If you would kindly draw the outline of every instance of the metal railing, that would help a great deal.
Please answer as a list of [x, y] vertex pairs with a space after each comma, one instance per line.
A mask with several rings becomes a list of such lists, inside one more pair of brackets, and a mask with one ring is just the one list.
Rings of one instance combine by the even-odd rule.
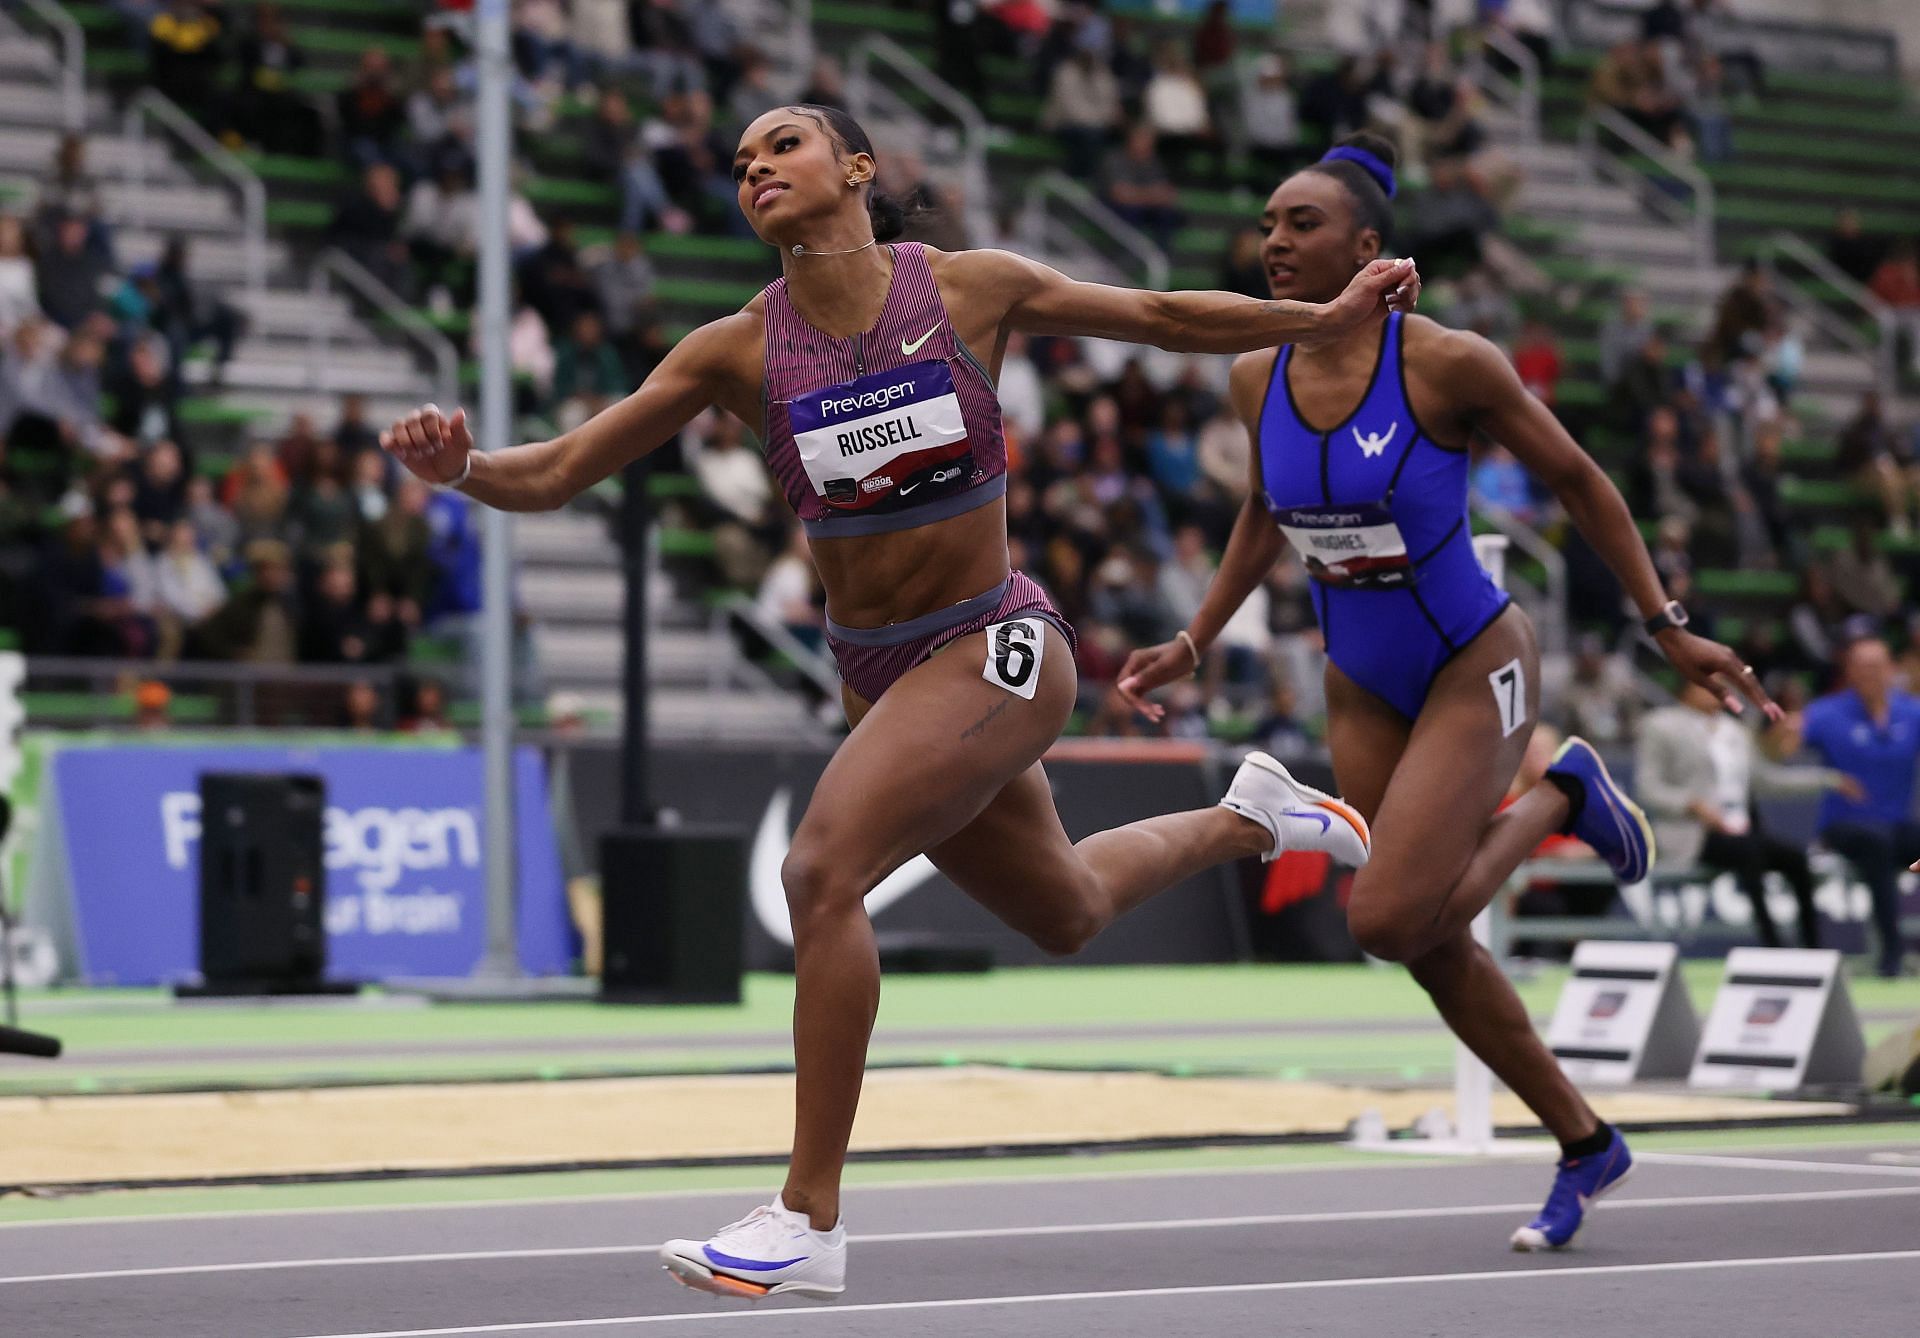
[[[1147, 236], [1128, 223], [1080, 183], [1055, 170], [1038, 175], [1028, 182], [1019, 226], [1024, 246], [1030, 251], [1071, 256], [1084, 265], [1089, 262], [1112, 268], [1118, 277], [1141, 282], [1146, 289], [1165, 291], [1170, 283], [1170, 263], [1167, 254]], [[1050, 212], [1053, 205], [1061, 206], [1091, 225], [1139, 268], [1137, 274], [1128, 274], [1126, 266], [1088, 240], [1071, 223]], [[1064, 268], [1077, 268], [1071, 261]]]
[[[1776, 290], [1791, 309], [1833, 342], [1874, 361], [1877, 383], [1883, 395], [1890, 396], [1896, 391], [1896, 324], [1893, 310], [1876, 295], [1841, 270], [1805, 240], [1788, 232], [1775, 232], [1764, 243], [1760, 255], [1774, 278]], [[1862, 314], [1874, 326], [1877, 335], [1870, 337], [1829, 304], [1792, 282], [1780, 269], [1783, 258], [1835, 292], [1844, 305]]]
[[[881, 34], [870, 34], [859, 41], [848, 55], [847, 85], [850, 110], [868, 124], [884, 126], [895, 134], [905, 129], [920, 141], [918, 148], [929, 161], [939, 155], [958, 168], [964, 195], [963, 220], [971, 244], [980, 245], [992, 234], [992, 213], [986, 157], [992, 131], [985, 117], [972, 101], [928, 69], [900, 44]], [[958, 125], [958, 139], [923, 114], [913, 103], [879, 80], [883, 68], [946, 113]]]
[[178, 726], [251, 728], [262, 725], [332, 725], [343, 703], [347, 686], [365, 680], [380, 693], [382, 723], [391, 724], [400, 680], [421, 671], [395, 665], [271, 665], [192, 661], [171, 662], [29, 655], [26, 686], [30, 716], [33, 693], [86, 691], [100, 703], [98, 714], [56, 721], [34, 720], [36, 727], [63, 724], [82, 727], [125, 720], [114, 708], [132, 682], [157, 681], [180, 693], [212, 697], [213, 719], [184, 719]]
[[[823, 652], [808, 646], [783, 625], [763, 614], [753, 600], [742, 594], [734, 593], [721, 601], [712, 608], [713, 628], [716, 635], [725, 637], [730, 623], [739, 622], [763, 639], [780, 654], [829, 701], [839, 702], [841, 681], [830, 658]], [[720, 661], [727, 658], [716, 654], [713, 659]]]
[[[1472, 501], [1472, 512], [1509, 541], [1512, 547], [1541, 566], [1545, 583], [1534, 613], [1541, 651], [1549, 655], [1565, 654], [1570, 646], [1568, 611], [1569, 580], [1564, 556], [1546, 538], [1506, 509], [1486, 502], [1475, 495]], [[1519, 580], [1508, 564], [1506, 583], [1511, 590]]]
[[[1579, 135], [1582, 168], [1589, 182], [1602, 175], [1630, 190], [1645, 207], [1675, 223], [1691, 229], [1695, 262], [1706, 266], [1715, 263], [1716, 204], [1713, 186], [1703, 171], [1610, 108], [1592, 108], [1580, 124]], [[1657, 180], [1624, 159], [1610, 144], [1624, 145], [1630, 152], [1650, 160], [1667, 179], [1686, 187], [1691, 196], [1691, 209], [1675, 198]]]
[[[1511, 111], [1519, 123], [1524, 144], [1539, 143], [1541, 135], [1541, 74], [1538, 60], [1533, 51], [1504, 30], [1488, 26], [1482, 33], [1482, 46], [1476, 50], [1469, 65], [1469, 71], [1476, 85], [1493, 101]], [[1487, 58], [1489, 50], [1513, 64], [1518, 76], [1509, 76], [1494, 68]]]
[[127, 162], [125, 179], [132, 189], [130, 203], [136, 225], [146, 226], [145, 188], [148, 175], [146, 144], [149, 122], [158, 122], [235, 190], [240, 200], [244, 265], [249, 290], [258, 291], [266, 286], [267, 272], [266, 190], [258, 175], [173, 102], [149, 87], [132, 98], [124, 115], [125, 132], [135, 147]]
[[31, 13], [55, 35], [61, 52], [57, 56], [11, 14], [0, 9], [0, 20], [21, 38], [34, 43], [46, 56], [45, 69], [58, 88], [61, 99], [63, 124], [68, 131], [84, 131], [86, 121], [85, 38], [82, 28], [63, 7], [49, 0], [12, 0], [18, 6]]
[[[459, 398], [459, 355], [454, 345], [442, 332], [425, 320], [379, 279], [344, 252], [331, 247], [316, 258], [310, 271], [309, 289], [315, 296], [324, 295], [333, 279], [339, 281], [398, 328], [425, 352], [434, 365], [433, 402], [451, 407]], [[316, 389], [319, 372], [325, 365], [327, 352], [341, 335], [335, 323], [316, 319], [309, 334], [310, 355], [307, 373]]]

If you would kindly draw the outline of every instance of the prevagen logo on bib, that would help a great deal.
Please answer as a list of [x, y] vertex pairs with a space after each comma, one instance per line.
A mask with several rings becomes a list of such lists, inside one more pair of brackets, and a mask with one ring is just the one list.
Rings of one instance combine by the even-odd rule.
[[859, 394], [843, 398], [823, 398], [820, 402], [821, 415], [836, 415], [864, 409], [886, 408], [896, 400], [911, 396], [914, 389], [914, 381], [906, 381], [863, 392]]

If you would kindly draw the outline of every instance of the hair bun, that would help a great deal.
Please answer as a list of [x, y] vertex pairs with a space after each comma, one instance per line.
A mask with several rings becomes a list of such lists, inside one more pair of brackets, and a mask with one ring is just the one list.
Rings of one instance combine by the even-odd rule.
[[1397, 147], [1391, 140], [1377, 133], [1363, 130], [1348, 134], [1337, 141], [1337, 147], [1348, 147], [1361, 149], [1379, 159], [1388, 167], [1397, 169]]

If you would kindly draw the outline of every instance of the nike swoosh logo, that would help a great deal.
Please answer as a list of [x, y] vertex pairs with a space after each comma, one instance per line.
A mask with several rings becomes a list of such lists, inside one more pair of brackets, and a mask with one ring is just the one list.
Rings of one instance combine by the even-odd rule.
[[1282, 812], [1281, 816], [1298, 818], [1319, 821], [1323, 833], [1330, 829], [1331, 819], [1326, 814], [1317, 812], [1293, 810], [1287, 810]]
[[901, 345], [901, 350], [903, 354], [910, 356], [918, 352], [924, 343], [940, 328], [937, 324], [917, 339], [909, 342], [903, 338]]
[[911, 484], [903, 486], [897, 489], [898, 496], [904, 496], [908, 494], [919, 487], [922, 481], [917, 481]]
[[[790, 825], [791, 790], [783, 788], [775, 792], [758, 827], [750, 857], [749, 880], [750, 902], [764, 931], [783, 946], [791, 947], [794, 940], [781, 870], [791, 844]], [[921, 854], [892, 872], [865, 897], [868, 914], [875, 915], [933, 878], [939, 872], [926, 856]]]

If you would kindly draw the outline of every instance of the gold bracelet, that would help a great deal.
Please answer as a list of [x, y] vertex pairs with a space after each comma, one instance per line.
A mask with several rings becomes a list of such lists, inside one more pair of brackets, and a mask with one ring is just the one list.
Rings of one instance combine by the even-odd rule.
[[1189, 677], [1196, 677], [1202, 662], [1202, 655], [1193, 639], [1188, 631], [1181, 629], [1175, 635], [1177, 640], [1184, 644], [1192, 656], [1194, 667]]

